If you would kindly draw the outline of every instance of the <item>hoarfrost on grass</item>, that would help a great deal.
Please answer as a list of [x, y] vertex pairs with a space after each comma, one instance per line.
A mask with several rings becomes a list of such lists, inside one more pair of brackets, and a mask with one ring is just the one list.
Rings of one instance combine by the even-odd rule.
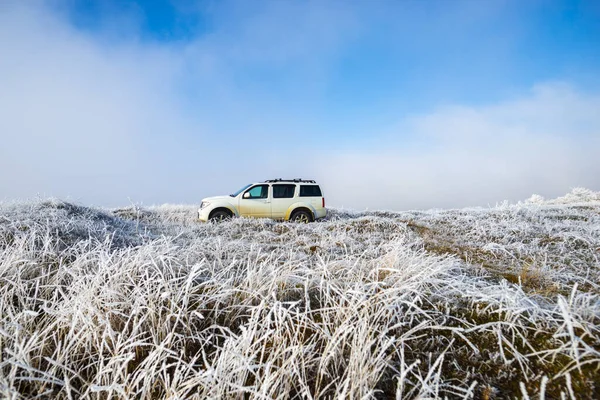
[[0, 392], [2, 397], [109, 398], [341, 398], [492, 398], [496, 397], [597, 398], [600, 362], [600, 194], [579, 188], [564, 197], [550, 201], [535, 196], [525, 202], [482, 209], [382, 212], [331, 210], [327, 220], [307, 225], [260, 220], [238, 219], [218, 224], [196, 222], [196, 206], [172, 205], [101, 210], [55, 200], [0, 205]]

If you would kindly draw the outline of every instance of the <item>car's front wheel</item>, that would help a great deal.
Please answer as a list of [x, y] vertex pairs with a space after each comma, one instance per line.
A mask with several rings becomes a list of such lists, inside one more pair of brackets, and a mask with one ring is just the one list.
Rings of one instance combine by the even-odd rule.
[[231, 214], [225, 211], [221, 210], [217, 210], [210, 215], [209, 219], [210, 221], [219, 222], [226, 220], [231, 218]]
[[310, 223], [312, 219], [311, 215], [307, 212], [303, 210], [298, 210], [300, 211], [296, 211], [291, 215], [290, 220], [294, 222], [305, 223]]

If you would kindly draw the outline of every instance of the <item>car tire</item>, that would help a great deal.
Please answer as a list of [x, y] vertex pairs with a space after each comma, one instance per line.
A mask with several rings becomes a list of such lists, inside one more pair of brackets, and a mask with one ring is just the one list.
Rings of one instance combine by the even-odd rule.
[[312, 221], [312, 216], [308, 212], [303, 210], [299, 210], [292, 213], [291, 218], [290, 216], [290, 221], [301, 223], [308, 223]]
[[218, 210], [212, 214], [211, 215], [209, 219], [212, 221], [217, 222], [221, 222], [227, 220], [231, 218], [231, 214], [227, 212], [222, 210]]

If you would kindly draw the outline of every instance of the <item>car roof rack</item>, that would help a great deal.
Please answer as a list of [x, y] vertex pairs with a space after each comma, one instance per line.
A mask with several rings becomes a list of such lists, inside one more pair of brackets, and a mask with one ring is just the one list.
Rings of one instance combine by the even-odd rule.
[[311, 183], [316, 183], [316, 181], [314, 180], [304, 180], [300, 178], [294, 179], [284, 179], [278, 178], [280, 179], [273, 179], [264, 181], [267, 183], [282, 182], [292, 182]]

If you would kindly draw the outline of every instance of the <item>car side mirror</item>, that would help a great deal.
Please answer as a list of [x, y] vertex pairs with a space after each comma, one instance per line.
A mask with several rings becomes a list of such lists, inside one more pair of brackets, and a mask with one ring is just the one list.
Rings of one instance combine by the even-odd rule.
[[250, 198], [250, 194], [251, 193], [247, 192], [245, 194], [244, 192], [243, 198], [246, 199]]

